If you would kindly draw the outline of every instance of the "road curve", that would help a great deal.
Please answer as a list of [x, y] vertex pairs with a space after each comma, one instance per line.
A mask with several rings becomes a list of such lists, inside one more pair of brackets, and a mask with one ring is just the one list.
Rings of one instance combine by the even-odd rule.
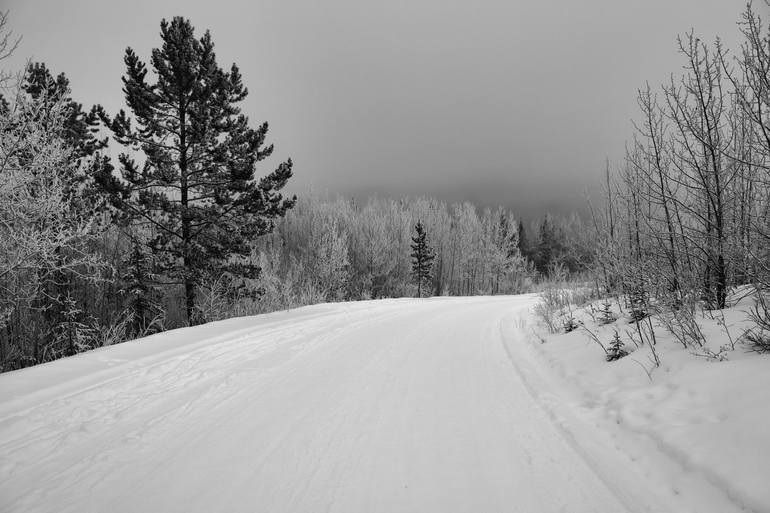
[[533, 396], [513, 361], [522, 331], [509, 328], [527, 314], [532, 298], [522, 297], [393, 300], [319, 306], [179, 331], [0, 376], [0, 511], [115, 512], [404, 512], [427, 513], [560, 512], [623, 512], [628, 510], [605, 480], [597, 475]]

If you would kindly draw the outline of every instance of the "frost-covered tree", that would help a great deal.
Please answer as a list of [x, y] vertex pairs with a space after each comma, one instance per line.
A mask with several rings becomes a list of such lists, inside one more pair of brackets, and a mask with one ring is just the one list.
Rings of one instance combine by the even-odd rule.
[[709, 305], [720, 308], [725, 306], [730, 268], [728, 227], [730, 212], [729, 186], [733, 181], [737, 168], [726, 158], [731, 142], [728, 121], [729, 99], [724, 92], [726, 81], [720, 59], [723, 50], [718, 43], [712, 50], [691, 32], [679, 40], [680, 52], [685, 62], [685, 73], [677, 83], [673, 80], [664, 89], [668, 106], [668, 114], [673, 126], [674, 155], [672, 160], [687, 194], [679, 202], [681, 207], [694, 214], [693, 221], [686, 232], [689, 241], [697, 247], [702, 263], [702, 295]]
[[[103, 263], [99, 256], [89, 250], [88, 244], [97, 236], [95, 228], [101, 219], [98, 204], [83, 202], [81, 196], [82, 186], [72, 148], [65, 136], [66, 121], [70, 112], [66, 101], [41, 95], [33, 97], [20, 87], [3, 90], [4, 103], [0, 110], [0, 326], [6, 327], [0, 350], [0, 358], [6, 366], [23, 366], [50, 357], [46, 350], [50, 337], [32, 336], [32, 340], [19, 334], [20, 329], [28, 333], [31, 327], [21, 324], [23, 314], [33, 308], [44, 311], [51, 305], [39, 299], [46, 293], [45, 285], [51, 277], [68, 273], [84, 280], [91, 280], [98, 276]], [[40, 326], [41, 331], [56, 327]]]
[[490, 217], [491, 232], [488, 237], [490, 241], [488, 259], [492, 283], [491, 290], [493, 294], [499, 293], [501, 286], [505, 281], [509, 274], [520, 271], [523, 266], [523, 261], [520, 254], [518, 244], [518, 235], [516, 225], [512, 218], [500, 209]]
[[[736, 59], [737, 69], [731, 69], [728, 63], [723, 65], [733, 87], [739, 121], [734, 131], [736, 143], [731, 152], [739, 168], [742, 186], [739, 191], [740, 205], [738, 217], [742, 221], [738, 228], [740, 256], [747, 261], [746, 269], [747, 281], [753, 282], [762, 294], [770, 290], [770, 229], [770, 210], [768, 188], [770, 184], [770, 28], [750, 3], [740, 18], [739, 29], [744, 38]], [[763, 300], [763, 308], [766, 326], [770, 326], [770, 312]]]
[[348, 278], [348, 247], [347, 236], [341, 233], [336, 222], [328, 222], [323, 225], [320, 230], [315, 231], [310, 241], [309, 252], [310, 257], [309, 267], [317, 283], [320, 290], [322, 290], [327, 300], [338, 300], [343, 298], [343, 294]]
[[[39, 123], [46, 125], [52, 117], [62, 116], [60, 135], [71, 150], [69, 157], [72, 163], [61, 170], [69, 175], [64, 177], [65, 195], [71, 198], [70, 205], [71, 211], [67, 217], [77, 224], [81, 212], [97, 210], [105, 215], [105, 222], [101, 223], [103, 227], [107, 226], [106, 220], [109, 216], [110, 206], [105, 190], [120, 194], [121, 188], [112, 175], [112, 166], [109, 158], [102, 153], [107, 144], [107, 138], [97, 138], [98, 117], [94, 111], [84, 112], [82, 105], [71, 99], [69, 81], [63, 72], [55, 76], [44, 63], [33, 63], [28, 66], [23, 76], [21, 87], [25, 94], [39, 105], [37, 113]], [[78, 274], [68, 269], [64, 262], [72, 256], [70, 248], [62, 247], [55, 250], [57, 260], [51, 269], [43, 267], [37, 272], [42, 282], [37, 303], [47, 327], [42, 330], [42, 336], [46, 338], [61, 331], [57, 326], [71, 321], [71, 315], [66, 314], [74, 310], [83, 311], [82, 296], [76, 293]], [[61, 112], [51, 112], [55, 109]]]
[[392, 254], [397, 236], [388, 229], [388, 220], [385, 214], [372, 206], [368, 204], [356, 218], [358, 222], [352, 223], [354, 238], [351, 245], [353, 250], [353, 272], [358, 271], [362, 285], [368, 297], [379, 297], [387, 293], [390, 276], [397, 263], [394, 259]]

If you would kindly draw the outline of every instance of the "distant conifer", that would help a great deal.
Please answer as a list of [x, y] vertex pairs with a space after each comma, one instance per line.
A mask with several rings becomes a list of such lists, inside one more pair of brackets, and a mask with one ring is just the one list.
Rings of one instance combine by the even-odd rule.
[[529, 242], [525, 228], [523, 222], [520, 220], [518, 224], [517, 237], [517, 242], [519, 251], [522, 256], [526, 258], [530, 258], [530, 253]]
[[415, 226], [416, 235], [412, 239], [412, 251], [411, 255], [412, 259], [412, 275], [417, 283], [418, 289], [418, 297], [421, 297], [422, 285], [430, 280], [432, 276], [432, 269], [435, 252], [433, 248], [428, 244], [427, 235], [421, 222], [418, 222]]

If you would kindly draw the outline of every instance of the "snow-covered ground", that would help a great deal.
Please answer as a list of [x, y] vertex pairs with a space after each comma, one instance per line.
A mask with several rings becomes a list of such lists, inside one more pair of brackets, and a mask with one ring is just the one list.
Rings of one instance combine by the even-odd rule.
[[[684, 504], [702, 504], [693, 511], [728, 511], [710, 499], [707, 489], [746, 511], [770, 512], [770, 354], [756, 354], [740, 335], [753, 325], [748, 314], [753, 302], [752, 297], [737, 293], [733, 307], [711, 313], [698, 311], [695, 318], [705, 342], [703, 348], [695, 344], [685, 349], [656, 317], [652, 318], [660, 367], [656, 368], [649, 345], [640, 346], [637, 329], [617, 302], [612, 305], [617, 321], [603, 326], [599, 325], [601, 301], [594, 303], [593, 316], [589, 305], [575, 310], [575, 318], [584, 326], [570, 333], [544, 336], [541, 343], [530, 341], [539, 361], [549, 370], [539, 374], [558, 381], [561, 392], [558, 401], [566, 402], [582, 421], [579, 425], [593, 425], [606, 434], [604, 442], [624, 453], [634, 466], [655, 477], [659, 485], [681, 496]], [[603, 351], [586, 330], [590, 330], [606, 347], [617, 331], [630, 354], [617, 361], [606, 363]]]
[[[686, 460], [688, 437], [656, 438], [648, 430], [674, 430], [680, 416], [674, 405], [710, 407], [695, 378], [678, 371], [676, 379], [695, 383], [675, 387], [668, 381], [631, 383], [639, 388], [619, 390], [631, 374], [619, 373], [624, 361], [606, 365], [596, 349], [577, 339], [565, 337], [542, 344], [532, 335], [534, 296], [389, 300], [323, 305], [174, 331], [0, 376], [0, 511], [103, 512], [436, 512], [741, 512], [741, 505], [760, 511], [770, 504], [762, 480], [767, 477], [768, 441], [763, 441], [750, 458], [760, 463], [755, 481], [741, 483], [704, 471], [705, 463]], [[724, 409], [688, 412], [685, 419], [700, 418], [704, 426], [734, 421], [731, 397], [724, 397]], [[742, 412], [736, 421], [757, 421], [756, 430], [767, 435], [767, 403], [756, 405], [758, 414]], [[730, 441], [714, 428], [714, 458], [730, 458]], [[770, 390], [767, 373], [745, 383]], [[599, 385], [584, 377], [583, 372], [599, 372]], [[628, 401], [640, 403], [640, 408], [625, 408]], [[662, 403], [664, 409], [644, 409]]]

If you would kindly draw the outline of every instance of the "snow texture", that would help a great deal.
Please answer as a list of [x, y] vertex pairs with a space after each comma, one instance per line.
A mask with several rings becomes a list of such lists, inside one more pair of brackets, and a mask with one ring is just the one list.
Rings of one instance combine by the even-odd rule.
[[[757, 482], [768, 475], [767, 443], [752, 453], [714, 426], [753, 421], [759, 432], [767, 433], [767, 403], [747, 413], [726, 396], [722, 409], [710, 411], [712, 386], [697, 374], [678, 373], [680, 382], [638, 383], [635, 389], [621, 393], [604, 383], [600, 394], [575, 389], [575, 376], [557, 373], [575, 357], [577, 367], [599, 372], [609, 368], [595, 347], [558, 341], [547, 352], [532, 333], [531, 308], [537, 296], [387, 300], [323, 305], [181, 329], [0, 376], [0, 511], [19, 512], [323, 512], [638, 512], [740, 512], [740, 503], [757, 511], [770, 509], [766, 488]], [[714, 462], [682, 457], [683, 453], [705, 454], [739, 470], [740, 480], [752, 473], [742, 465], [764, 458], [753, 481], [741, 483], [719, 473], [702, 471]], [[691, 421], [696, 415], [711, 430], [695, 441], [709, 440], [709, 448], [683, 446], [691, 438], [677, 435], [677, 418]], [[761, 382], [750, 382], [767, 397], [767, 372], [752, 368]], [[607, 417], [614, 406], [617, 423]], [[730, 443], [740, 451], [732, 458]], [[649, 433], [665, 430], [659, 439]]]
[[[770, 355], [754, 353], [740, 335], [752, 325], [748, 315], [753, 300], [745, 294], [733, 307], [721, 311], [697, 313], [696, 319], [705, 340], [705, 345], [685, 348], [653, 317], [661, 367], [655, 368], [649, 346], [638, 347], [631, 339], [638, 331], [615, 303], [616, 322], [603, 326], [591, 319], [588, 306], [575, 315], [585, 328], [566, 334], [545, 337], [545, 343], [529, 341], [539, 361], [546, 365], [540, 374], [558, 380], [560, 392], [557, 401], [571, 404], [569, 410], [581, 418], [579, 425], [593, 425], [596, 432], [606, 432], [604, 442], [625, 454], [628, 461], [657, 483], [658, 488], [667, 490], [681, 499], [680, 505], [671, 511], [770, 511], [770, 487], [766, 485], [770, 470], [770, 444], [767, 434], [770, 430]], [[607, 346], [617, 331], [631, 354], [615, 362], [606, 363], [601, 349], [584, 329], [590, 330]], [[594, 312], [601, 306], [599, 302], [594, 305]], [[719, 354], [724, 361], [712, 357]]]

